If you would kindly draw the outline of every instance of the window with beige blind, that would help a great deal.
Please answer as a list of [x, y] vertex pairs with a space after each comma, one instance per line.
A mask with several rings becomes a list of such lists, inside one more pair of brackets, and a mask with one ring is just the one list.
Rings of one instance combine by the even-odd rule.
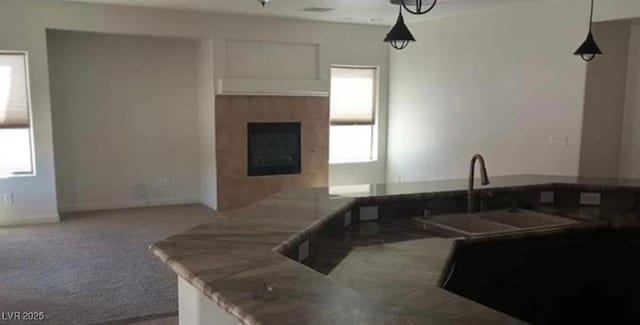
[[0, 177], [7, 177], [25, 175], [30, 175], [34, 173], [32, 149], [31, 115], [30, 108], [27, 53], [21, 52], [6, 52], [0, 51]]
[[330, 119], [330, 163], [348, 163], [372, 161], [376, 160], [376, 139], [375, 135], [378, 77], [377, 67], [344, 67], [334, 66], [331, 70]]

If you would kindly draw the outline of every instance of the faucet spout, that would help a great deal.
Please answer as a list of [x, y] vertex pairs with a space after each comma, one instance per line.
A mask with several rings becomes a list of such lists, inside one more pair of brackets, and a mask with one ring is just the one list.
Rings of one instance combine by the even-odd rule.
[[468, 196], [468, 201], [467, 212], [472, 214], [475, 210], [475, 205], [474, 201], [475, 197], [474, 189], [475, 169], [475, 165], [478, 160], [480, 164], [481, 182], [482, 185], [486, 185], [490, 184], [489, 178], [487, 172], [484, 159], [481, 154], [477, 154], [472, 157], [470, 165], [469, 179]]

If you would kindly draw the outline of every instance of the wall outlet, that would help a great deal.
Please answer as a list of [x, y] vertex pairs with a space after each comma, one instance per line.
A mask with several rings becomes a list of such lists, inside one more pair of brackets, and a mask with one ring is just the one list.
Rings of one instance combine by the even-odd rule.
[[73, 192], [74, 194], [78, 194], [82, 192], [82, 183], [78, 181], [75, 181], [73, 185]]
[[555, 192], [553, 191], [542, 191], [544, 192], [540, 192], [540, 203], [543, 204], [551, 204], [555, 203]]
[[303, 243], [299, 245], [298, 250], [298, 261], [301, 262], [305, 261], [309, 256], [309, 241], [307, 240], [303, 242]]
[[12, 193], [8, 193], [3, 195], [3, 204], [6, 205], [10, 205], [14, 204], [14, 194]]
[[360, 221], [363, 221], [378, 220], [378, 207], [376, 206], [372, 206], [368, 207], [361, 207], [360, 210]]
[[550, 144], [550, 145], [554, 146], [563, 147], [567, 147], [568, 145], [568, 139], [567, 135], [551, 135], [549, 140]]
[[348, 228], [351, 224], [352, 222], [352, 218], [351, 211], [350, 211], [346, 213], [345, 212], [344, 219], [344, 228]]
[[599, 193], [588, 193], [584, 192], [586, 193], [581, 193], [580, 198], [580, 203], [581, 205], [600, 206], [601, 202], [601, 194]]
[[360, 221], [364, 221], [377, 220], [378, 218], [378, 207], [376, 206], [366, 206], [360, 208]]
[[133, 193], [135, 197], [142, 198], [147, 198], [147, 190], [145, 185], [141, 183], [137, 183], [139, 184], [135, 184], [133, 188]]
[[167, 177], [160, 177], [156, 179], [156, 184], [158, 188], [163, 189], [167, 189], [171, 187], [171, 179]]

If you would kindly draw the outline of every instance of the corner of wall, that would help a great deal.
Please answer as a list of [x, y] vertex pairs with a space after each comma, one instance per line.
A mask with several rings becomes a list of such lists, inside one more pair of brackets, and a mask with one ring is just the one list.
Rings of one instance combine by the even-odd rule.
[[217, 209], [217, 174], [215, 140], [215, 80], [214, 57], [214, 45], [212, 39], [204, 39], [200, 41], [198, 69], [198, 91], [199, 157], [198, 161], [200, 180], [200, 197], [203, 204], [213, 209]]

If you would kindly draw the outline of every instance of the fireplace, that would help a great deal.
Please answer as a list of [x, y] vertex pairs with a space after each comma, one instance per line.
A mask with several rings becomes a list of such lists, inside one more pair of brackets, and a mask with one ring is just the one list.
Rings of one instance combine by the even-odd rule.
[[295, 174], [301, 174], [301, 152], [300, 123], [247, 123], [248, 141], [248, 176], [257, 176]]
[[[329, 165], [328, 145], [329, 133], [329, 98], [316, 96], [243, 96], [217, 95], [216, 100], [215, 120], [216, 126], [216, 159], [218, 209], [222, 211], [246, 206], [258, 200], [282, 191], [306, 187], [322, 187], [328, 185]], [[283, 156], [282, 160], [270, 158], [268, 163], [265, 157]], [[256, 123], [258, 122], [298, 122], [296, 123]], [[282, 155], [275, 155], [270, 152], [282, 151]]]

